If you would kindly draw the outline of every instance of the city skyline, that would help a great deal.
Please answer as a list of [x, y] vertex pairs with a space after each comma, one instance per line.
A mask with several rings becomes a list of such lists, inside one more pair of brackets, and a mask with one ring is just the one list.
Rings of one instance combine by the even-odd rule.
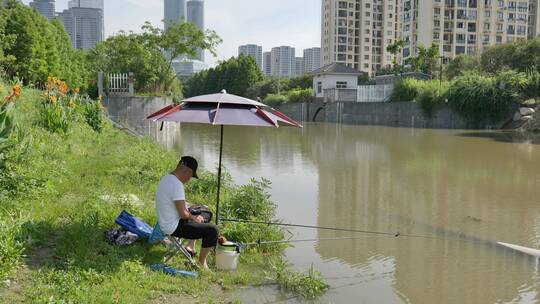
[[[206, 51], [206, 63], [214, 67], [218, 61], [224, 60], [237, 56], [239, 45], [250, 44], [262, 45], [265, 50], [275, 46], [288, 45], [295, 47], [298, 51], [320, 45], [320, 3], [313, 3], [313, 0], [299, 0], [295, 1], [277, 0], [270, 3], [255, 3], [238, 0], [231, 0], [226, 2], [215, 0], [205, 0], [205, 25], [207, 29], [215, 30], [224, 42], [216, 48], [219, 57], [215, 58]], [[149, 0], [110, 0], [105, 2], [104, 14], [105, 22], [105, 39], [121, 30], [139, 32], [142, 25], [146, 20], [157, 26], [163, 27], [163, 1]], [[56, 11], [60, 12], [68, 8], [68, 0], [56, 0]], [[306, 17], [298, 18], [299, 10]], [[22, 2], [28, 5], [31, 0], [23, 0]], [[238, 12], [242, 12], [241, 16]]]

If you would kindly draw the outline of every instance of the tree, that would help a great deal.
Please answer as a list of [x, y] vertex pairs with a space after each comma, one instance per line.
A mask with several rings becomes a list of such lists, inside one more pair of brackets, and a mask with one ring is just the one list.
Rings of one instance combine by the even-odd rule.
[[188, 97], [203, 94], [216, 93], [224, 89], [228, 92], [236, 95], [247, 96], [248, 90], [252, 86], [263, 79], [260, 69], [253, 58], [249, 56], [241, 56], [237, 58], [233, 57], [226, 61], [221, 62], [219, 65], [206, 71], [201, 72], [188, 79], [184, 88], [184, 95]]
[[292, 78], [289, 81], [289, 85], [288, 85], [290, 89], [296, 89], [294, 88], [301, 89], [309, 89], [313, 87], [313, 75], [311, 74], [306, 74], [301, 76]]
[[488, 73], [493, 74], [503, 70], [513, 69], [521, 72], [525, 72], [531, 69], [540, 70], [540, 38], [536, 38], [529, 40], [510, 43], [493, 46], [483, 52], [480, 58], [482, 70]]
[[393, 58], [393, 66], [395, 71], [397, 71], [396, 67], [397, 67], [398, 64], [397, 61], [398, 56], [397, 55], [401, 50], [405, 44], [405, 41], [400, 39], [401, 40], [397, 40], [393, 43], [388, 45], [386, 49], [388, 53], [389, 52], [392, 53], [394, 57]]
[[80, 58], [80, 53], [72, 48], [70, 40], [61, 23], [57, 20], [51, 22], [41, 15], [35, 10], [24, 5], [18, 1], [10, 0], [5, 7], [0, 10], [0, 37], [0, 45], [3, 54], [0, 58], [0, 63], [9, 78], [19, 77], [26, 84], [32, 83], [38, 85], [44, 84], [49, 76], [55, 76], [66, 81], [71, 86], [78, 86], [84, 84], [84, 65]]
[[408, 63], [412, 66], [413, 71], [420, 72], [428, 74], [432, 74], [437, 65], [437, 61], [439, 57], [439, 49], [438, 44], [432, 43], [430, 47], [425, 47], [421, 45], [417, 46], [417, 55], [408, 59]]
[[[172, 63], [174, 59], [182, 55], [189, 57], [195, 57], [197, 49], [208, 50], [216, 57], [216, 48], [222, 41], [215, 31], [210, 30], [202, 31], [192, 23], [179, 23], [169, 22], [166, 30], [153, 26], [150, 22], [146, 22], [142, 27], [143, 32], [142, 37], [147, 44], [151, 47], [156, 48], [167, 54], [168, 66], [164, 74], [169, 75], [173, 72]], [[176, 76], [164, 76], [164, 81], [169, 84]]]
[[480, 58], [476, 56], [464, 55], [457, 55], [454, 59], [450, 60], [446, 67], [445, 72], [447, 79], [452, 79], [463, 74], [463, 73], [467, 71], [480, 70]]

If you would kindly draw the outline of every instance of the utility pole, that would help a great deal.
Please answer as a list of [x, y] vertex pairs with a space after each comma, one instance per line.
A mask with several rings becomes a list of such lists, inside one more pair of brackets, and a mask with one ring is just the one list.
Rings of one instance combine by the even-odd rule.
[[439, 56], [440, 60], [441, 58], [440, 67], [439, 76], [440, 88], [442, 88], [442, 77], [443, 67], [444, 59], [444, 55]]

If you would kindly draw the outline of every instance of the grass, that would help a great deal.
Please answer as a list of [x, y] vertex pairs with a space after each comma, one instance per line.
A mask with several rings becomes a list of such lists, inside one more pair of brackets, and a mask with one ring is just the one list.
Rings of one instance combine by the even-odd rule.
[[[68, 134], [52, 133], [40, 127], [38, 108], [41, 91], [25, 89], [22, 98], [16, 102], [17, 130], [11, 135], [14, 145], [4, 156], [6, 163], [0, 174], [0, 303], [28, 302], [33, 303], [146, 303], [156, 301], [217, 303], [231, 300], [223, 293], [241, 286], [259, 284], [268, 280], [265, 273], [272, 270], [272, 263], [282, 263], [283, 247], [277, 246], [245, 251], [241, 258], [237, 272], [216, 271], [202, 274], [198, 279], [173, 277], [150, 270], [149, 265], [161, 262], [166, 249], [140, 241], [129, 247], [110, 246], [104, 239], [103, 231], [114, 226], [114, 218], [124, 209], [151, 224], [155, 223], [154, 195], [159, 179], [176, 165], [178, 155], [156, 145], [149, 139], [130, 136], [118, 130], [105, 120], [101, 133], [96, 133], [82, 118], [74, 122]], [[276, 210], [266, 191], [269, 186], [267, 181], [253, 181], [249, 185], [235, 186], [227, 175], [222, 188], [223, 208], [227, 215], [248, 217], [252, 219], [272, 220]], [[283, 239], [283, 232], [277, 228], [255, 227], [248, 228], [228, 222], [221, 230], [230, 239], [249, 242], [259, 239]], [[201, 178], [187, 186], [190, 201], [212, 205], [216, 191], [215, 175], [202, 171]], [[307, 287], [304, 281], [298, 289], [289, 283], [284, 288], [298, 294]], [[169, 264], [183, 269], [183, 258], [175, 257]], [[125, 199], [130, 194], [137, 196], [138, 200]], [[252, 204], [258, 209], [249, 209], [247, 204]], [[235, 210], [241, 210], [246, 214], [237, 214]], [[253, 210], [264, 210], [260, 214]]]

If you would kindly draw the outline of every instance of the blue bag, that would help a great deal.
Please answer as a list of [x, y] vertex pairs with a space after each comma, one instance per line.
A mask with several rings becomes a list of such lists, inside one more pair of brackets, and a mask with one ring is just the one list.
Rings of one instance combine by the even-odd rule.
[[148, 224], [124, 210], [120, 214], [116, 219], [115, 223], [119, 225], [128, 231], [132, 232], [140, 237], [147, 238], [149, 237], [153, 230]]

